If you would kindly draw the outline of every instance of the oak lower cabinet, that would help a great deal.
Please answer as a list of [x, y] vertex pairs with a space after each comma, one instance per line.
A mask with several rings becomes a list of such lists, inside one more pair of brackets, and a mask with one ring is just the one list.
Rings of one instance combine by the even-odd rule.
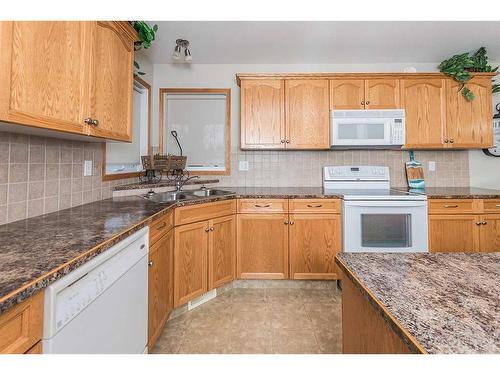
[[0, 44], [2, 48], [0, 59], [0, 121], [75, 134], [129, 141], [131, 140], [133, 67], [134, 41], [138, 38], [134, 29], [126, 22], [104, 21], [81, 22], [75, 21], [0, 21]]
[[479, 218], [477, 215], [451, 214], [453, 215], [429, 215], [429, 251], [434, 252], [461, 252], [470, 251], [475, 252], [479, 251], [479, 224], [478, 226]]
[[480, 216], [481, 225], [479, 237], [480, 249], [484, 252], [495, 252], [500, 251], [500, 214], [486, 214]]
[[334, 260], [335, 256], [341, 249], [341, 217], [337, 214], [316, 214], [290, 214], [289, 221], [290, 276], [291, 279], [338, 279], [338, 274]]
[[220, 286], [234, 279], [235, 271], [235, 242], [236, 232], [234, 214], [218, 218], [182, 225], [175, 228], [174, 275], [174, 306], [178, 307], [201, 295], [209, 290]]
[[[168, 218], [164, 221], [156, 221], [150, 227], [150, 242], [148, 278], [148, 348], [152, 349], [156, 341], [160, 335], [173, 308], [173, 262], [174, 240], [174, 232], [171, 226], [167, 226], [163, 223], [169, 223]], [[173, 213], [164, 216], [171, 217]]]
[[254, 214], [238, 214], [237, 223], [237, 276], [241, 279], [288, 279], [288, 213], [256, 213]]
[[43, 321], [44, 293], [41, 291], [13, 307], [0, 315], [0, 354], [34, 354], [41, 353], [41, 342], [43, 331]]

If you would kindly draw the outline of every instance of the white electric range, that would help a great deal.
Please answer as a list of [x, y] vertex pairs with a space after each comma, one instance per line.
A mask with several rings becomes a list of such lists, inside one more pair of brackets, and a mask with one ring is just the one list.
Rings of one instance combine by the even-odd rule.
[[325, 194], [343, 194], [343, 240], [345, 252], [427, 252], [428, 246], [427, 205], [427, 197], [422, 194], [415, 194], [390, 188], [389, 168], [380, 166], [326, 166], [323, 171], [323, 181]]

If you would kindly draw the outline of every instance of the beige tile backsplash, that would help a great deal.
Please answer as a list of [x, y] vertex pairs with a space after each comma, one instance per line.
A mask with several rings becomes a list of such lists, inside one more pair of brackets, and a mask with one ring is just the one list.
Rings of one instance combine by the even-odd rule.
[[[55, 211], [110, 197], [114, 186], [135, 181], [135, 179], [128, 179], [104, 182], [101, 177], [102, 153], [100, 143], [80, 142], [10, 133], [0, 132], [0, 225], [6, 223]], [[83, 166], [84, 160], [93, 160], [93, 176], [83, 178]]]
[[[389, 166], [391, 179], [391, 185], [395, 187], [402, 187], [407, 185], [405, 175], [404, 162], [409, 160], [408, 152], [404, 151], [371, 150], [333, 151], [249, 151], [233, 150], [231, 157], [231, 176], [218, 176], [221, 185], [228, 186], [266, 186], [275, 187], [298, 186], [322, 186], [322, 167], [329, 165], [366, 165]], [[416, 159], [423, 164], [426, 186], [432, 187], [449, 186], [469, 186], [468, 150], [462, 151], [415, 151]], [[249, 161], [249, 171], [238, 171], [238, 161]], [[427, 169], [429, 161], [436, 161], [436, 171], [431, 172]]]

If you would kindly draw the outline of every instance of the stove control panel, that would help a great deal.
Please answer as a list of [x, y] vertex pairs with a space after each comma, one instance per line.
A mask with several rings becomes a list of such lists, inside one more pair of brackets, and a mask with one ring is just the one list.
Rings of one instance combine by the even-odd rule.
[[366, 180], [377, 180], [390, 181], [389, 168], [384, 166], [326, 166], [323, 171], [323, 175], [324, 181], [339, 180], [353, 181]]

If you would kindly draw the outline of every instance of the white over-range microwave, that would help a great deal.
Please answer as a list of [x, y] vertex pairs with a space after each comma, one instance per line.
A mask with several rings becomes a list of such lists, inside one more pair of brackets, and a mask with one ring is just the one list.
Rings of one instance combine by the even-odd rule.
[[368, 146], [387, 147], [401, 147], [405, 142], [405, 113], [404, 109], [395, 109], [391, 110], [331, 110], [330, 118], [331, 132], [331, 147], [364, 147]]

